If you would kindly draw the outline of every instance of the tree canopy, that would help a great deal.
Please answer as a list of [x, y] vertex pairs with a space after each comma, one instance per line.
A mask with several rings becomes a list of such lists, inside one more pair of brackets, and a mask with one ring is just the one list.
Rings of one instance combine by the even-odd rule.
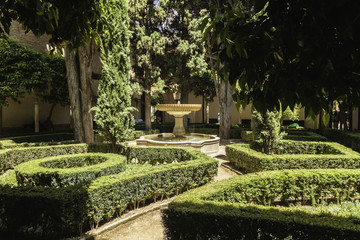
[[319, 113], [321, 109], [328, 110], [334, 100], [340, 99], [346, 99], [347, 103], [354, 106], [360, 106], [360, 2], [347, 0], [331, 1], [282, 0], [274, 1], [257, 0], [255, 7], [256, 14], [252, 15], [242, 5], [236, 6], [229, 4], [224, 4], [224, 14], [216, 14], [216, 9], [213, 9], [209, 17], [211, 24], [210, 29], [214, 31], [213, 44], [220, 38], [221, 47], [217, 55], [219, 60], [223, 63], [222, 73], [232, 84], [237, 91], [234, 96], [236, 100], [245, 104], [252, 102], [258, 110], [271, 109], [281, 101], [284, 107], [299, 104], [306, 107], [307, 114]]
[[38, 52], [27, 47], [11, 39], [4, 35], [0, 35], [0, 105], [7, 105], [9, 99], [18, 100], [26, 92], [38, 94], [45, 102], [64, 105], [69, 103], [69, 98], [66, 80], [65, 77], [66, 73], [64, 59], [61, 57], [55, 56], [51, 56], [47, 54]]

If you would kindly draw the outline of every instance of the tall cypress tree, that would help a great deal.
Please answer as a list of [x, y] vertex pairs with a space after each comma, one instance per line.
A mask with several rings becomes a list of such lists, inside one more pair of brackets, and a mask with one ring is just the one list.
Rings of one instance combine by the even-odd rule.
[[100, 41], [102, 68], [102, 76], [98, 87], [99, 95], [97, 101], [95, 120], [99, 128], [101, 135], [115, 147], [116, 143], [124, 140], [130, 135], [133, 130], [134, 121], [131, 113], [134, 109], [131, 105], [131, 94], [129, 70], [130, 66], [129, 30], [128, 29], [129, 25], [128, 8], [127, 1], [117, 0], [109, 0], [104, 7], [105, 11], [103, 18], [108, 25], [108, 30], [103, 33]]

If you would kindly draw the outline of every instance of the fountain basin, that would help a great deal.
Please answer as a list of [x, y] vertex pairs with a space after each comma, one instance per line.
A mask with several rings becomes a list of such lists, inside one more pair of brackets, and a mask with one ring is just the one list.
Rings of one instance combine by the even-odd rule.
[[202, 152], [207, 153], [213, 153], [218, 152], [219, 146], [220, 138], [216, 136], [204, 134], [192, 133], [186, 134], [182, 137], [176, 137], [171, 133], [163, 133], [161, 134], [157, 134], [147, 135], [143, 136], [136, 140], [136, 144], [142, 146], [158, 146], [181, 147], [192, 147]]

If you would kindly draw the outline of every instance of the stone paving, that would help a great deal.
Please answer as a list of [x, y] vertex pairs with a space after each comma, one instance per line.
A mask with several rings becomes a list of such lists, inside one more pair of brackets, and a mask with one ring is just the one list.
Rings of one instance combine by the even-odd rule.
[[[164, 239], [164, 229], [161, 220], [161, 209], [166, 208], [168, 203], [170, 203], [172, 199], [171, 199], [160, 202], [154, 203], [150, 205], [128, 213], [117, 219], [97, 229], [91, 231], [85, 236], [79, 239], [109, 240], [160, 240]], [[236, 176], [240, 173], [231, 170], [220, 165], [227, 163], [225, 152], [225, 145], [236, 142], [229, 140], [231, 141], [223, 141], [220, 146], [219, 152], [215, 154], [209, 155], [219, 160], [218, 176], [213, 180], [218, 181]]]

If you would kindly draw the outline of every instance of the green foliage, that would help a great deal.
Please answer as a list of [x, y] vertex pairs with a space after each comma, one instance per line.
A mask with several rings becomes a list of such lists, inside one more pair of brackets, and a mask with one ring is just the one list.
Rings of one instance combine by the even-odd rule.
[[287, 130], [285, 131], [287, 135], [283, 137], [287, 140], [304, 141], [318, 141], [322, 142], [323, 141], [327, 141], [327, 138], [316, 133], [310, 131], [296, 130]]
[[15, 100], [24, 95], [24, 90], [31, 94], [33, 92], [41, 95], [43, 101], [51, 103], [64, 105], [69, 104], [68, 87], [67, 88], [65, 63], [63, 58], [59, 56], [50, 56], [44, 53], [37, 52], [25, 46], [20, 44], [4, 35], [0, 35], [0, 91], [0, 105], [8, 105], [8, 98]]
[[235, 166], [248, 172], [253, 172], [284, 169], [298, 169], [305, 168], [310, 169], [323, 168], [359, 168], [360, 164], [359, 160], [360, 156], [359, 154], [337, 143], [313, 142], [285, 141], [281, 141], [275, 150], [273, 151], [278, 154], [270, 155], [265, 154], [256, 150], [257, 146], [246, 144], [237, 144], [226, 146], [226, 154], [230, 162], [232, 162]]
[[47, 88], [47, 84], [50, 82], [51, 76], [51, 69], [47, 63], [45, 55], [37, 52], [19, 44], [4, 35], [0, 35], [0, 79], [1, 88], [0, 97], [1, 95], [0, 104], [5, 106], [7, 103], [7, 98], [11, 98], [15, 100], [18, 97], [24, 94], [22, 87], [23, 87], [29, 92], [33, 91], [37, 92]]
[[227, 77], [234, 87], [238, 87], [235, 97], [245, 105], [252, 102], [258, 110], [271, 109], [276, 106], [279, 100], [286, 106], [292, 107], [299, 103], [306, 108], [306, 115], [312, 116], [324, 109], [328, 111], [334, 100], [346, 99], [348, 105], [359, 105], [359, 87], [360, 52], [359, 47], [360, 37], [359, 33], [360, 27], [359, 13], [360, 3], [344, 0], [331, 2], [327, 1], [286, 0], [274, 1], [257, 0], [254, 9], [257, 14], [252, 14], [248, 9], [239, 7], [227, 1], [209, 14], [210, 26], [208, 31], [213, 30], [212, 41], [215, 45], [220, 40], [221, 46], [217, 55], [218, 59], [223, 65], [222, 74]]
[[253, 128], [253, 132], [254, 138], [262, 146], [261, 151], [268, 154], [273, 154], [274, 150], [278, 144], [285, 134], [284, 132], [281, 132], [281, 123], [280, 125], [281, 114], [276, 110], [270, 111], [268, 110], [264, 113], [258, 111], [254, 109], [252, 114], [254, 122]]
[[45, 157], [70, 154], [84, 153], [87, 152], [88, 146], [85, 144], [73, 144], [71, 145], [61, 145], [49, 146], [21, 148], [13, 148], [2, 150], [0, 150], [0, 172], [13, 168], [21, 163], [29, 161], [35, 159], [45, 158]]
[[131, 94], [129, 70], [130, 66], [129, 32], [128, 28], [129, 22], [127, 13], [128, 9], [126, 1], [121, 1], [115, 0], [108, 3], [113, 7], [107, 9], [103, 17], [108, 24], [108, 30], [101, 35], [101, 48], [102, 76], [99, 86], [99, 94], [97, 101], [95, 120], [100, 130], [100, 134], [115, 147], [116, 143], [126, 140], [132, 134], [134, 122], [131, 112], [135, 109], [131, 107]]
[[0, 139], [0, 149], [10, 148], [21, 147], [28, 147], [43, 146], [56, 145], [68, 143], [74, 143], [74, 134], [70, 133], [53, 133], [49, 134], [34, 135], [24, 136], [12, 137]]
[[322, 129], [321, 128], [320, 133], [329, 139], [333, 141], [335, 141], [348, 147], [353, 149], [355, 151], [360, 152], [360, 135], [356, 133], [348, 132], [336, 129], [332, 129], [326, 128], [328, 129]]
[[300, 111], [300, 107], [298, 105], [294, 105], [293, 109], [292, 110], [289, 106], [283, 111], [282, 115], [282, 119], [286, 118], [292, 121], [296, 121], [299, 120]]
[[216, 91], [211, 71], [209, 70], [208, 70], [203, 73], [194, 73], [192, 78], [190, 82], [191, 86], [191, 90], [193, 91], [195, 96], [203, 96], [208, 101], [212, 102], [214, 97], [216, 96]]
[[131, 0], [129, 3], [130, 30], [132, 34], [131, 39], [131, 46], [132, 68], [136, 76], [134, 80], [140, 81], [145, 91], [149, 92], [152, 86], [156, 88], [153, 89], [153, 94], [163, 93], [164, 81], [161, 75], [162, 71], [161, 67], [160, 56], [165, 55], [165, 46], [167, 41], [161, 31], [162, 24], [166, 17], [164, 9], [167, 1], [160, 1], [155, 5], [155, 1], [139, 0]]
[[360, 170], [335, 169], [327, 170], [316, 170], [292, 170], [274, 171], [243, 175], [226, 180], [213, 183], [197, 189], [189, 191], [179, 196], [170, 204], [168, 209], [163, 210], [163, 217], [167, 239], [325, 239], [357, 239], [360, 232], [358, 221], [360, 220], [358, 215], [354, 215], [351, 211], [353, 207], [343, 208], [344, 212], [340, 215], [336, 212], [331, 211], [331, 204], [326, 211], [316, 205], [328, 202], [341, 202], [356, 199], [359, 195]]
[[[136, 208], [140, 203], [150, 199], [155, 201], [207, 183], [217, 174], [218, 162], [210, 157], [193, 149], [138, 147], [131, 147], [128, 153], [128, 159], [137, 160], [140, 164], [134, 165], [130, 164], [126, 165], [127, 170], [121, 173], [97, 178], [89, 182], [61, 188], [44, 187], [16, 186], [13, 182], [14, 173], [8, 174], [8, 181], [0, 180], [0, 218], [4, 227], [0, 229], [2, 236], [21, 236], [25, 238], [48, 239], [54, 236], [59, 237], [70, 236], [76, 234], [88, 223], [92, 225], [104, 220], [108, 220], [112, 217], [121, 213], [128, 208]], [[89, 144], [88, 150], [93, 151], [97, 150], [105, 151], [113, 148], [105, 144]], [[53, 158], [40, 160], [48, 162]], [[117, 159], [122, 156], [110, 155]], [[119, 146], [118, 152], [125, 150]], [[69, 167], [68, 171], [77, 171]], [[156, 164], [151, 166], [144, 162]], [[73, 165], [69, 161], [67, 166]], [[157, 164], [159, 163], [173, 163], [171, 164]], [[31, 226], [38, 226], [34, 230]], [[83, 162], [79, 161], [76, 165]], [[94, 154], [98, 156], [104, 155]]]
[[35, 160], [23, 163], [19, 165], [15, 168], [17, 182], [19, 186], [37, 186], [60, 187], [64, 187], [79, 184], [85, 182], [87, 182], [102, 176], [110, 175], [119, 173], [125, 170], [125, 166], [126, 160], [125, 156], [113, 154], [95, 153], [86, 153], [88, 154], [83, 154], [60, 156]]
[[128, 162], [133, 162], [142, 164], [147, 163], [152, 165], [163, 164], [167, 164], [177, 162], [183, 162], [183, 161], [195, 159], [196, 156], [199, 156], [190, 148], [179, 148], [157, 147], [131, 147], [128, 156]]
[[70, 105], [68, 86], [66, 78], [66, 69], [64, 57], [54, 54], [46, 58], [51, 69], [51, 80], [48, 87], [47, 91], [42, 93], [42, 100], [49, 103], [54, 104], [59, 104], [63, 106]]
[[241, 134], [241, 139], [246, 142], [249, 142], [254, 140], [254, 136], [252, 132], [253, 131], [242, 131]]
[[18, 21], [22, 23], [27, 30], [31, 30], [35, 35], [39, 36], [43, 34], [47, 34], [51, 36], [50, 43], [57, 44], [61, 44], [66, 40], [72, 48], [76, 48], [89, 42], [89, 40], [97, 36], [99, 32], [105, 31], [106, 23], [102, 18], [103, 12], [107, 10], [105, 5], [107, 1], [99, 0], [73, 1], [69, 0], [61, 1], [46, 0], [42, 1], [30, 0], [24, 0], [26, 1], [17, 2], [15, 6], [11, 6], [3, 11], [14, 12]]
[[17, 16], [16, 17], [16, 12], [12, 11], [13, 8], [14, 10], [15, 2], [17, 1], [13, 0], [8, 0], [6, 1], [1, 1], [0, 4], [0, 34], [5, 33], [9, 33], [12, 20], [15, 20]]

